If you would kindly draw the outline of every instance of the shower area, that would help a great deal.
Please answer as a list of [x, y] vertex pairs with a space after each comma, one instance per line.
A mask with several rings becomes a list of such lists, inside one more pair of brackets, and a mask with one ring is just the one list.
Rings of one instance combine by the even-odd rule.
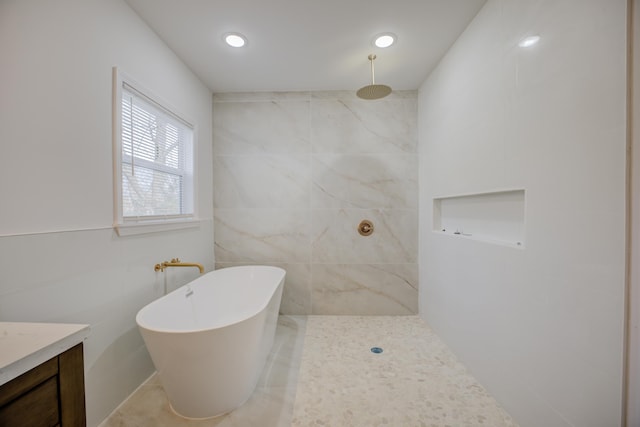
[[[246, 93], [214, 95], [213, 114], [213, 168], [215, 250], [216, 268], [250, 264], [266, 264], [286, 268], [287, 275], [281, 307], [282, 314], [301, 315], [409, 315], [418, 313], [418, 212], [417, 91], [395, 91], [383, 99], [368, 101], [358, 98], [354, 92], [334, 92]], [[368, 235], [359, 234], [358, 228], [361, 221], [370, 221], [373, 232]]]

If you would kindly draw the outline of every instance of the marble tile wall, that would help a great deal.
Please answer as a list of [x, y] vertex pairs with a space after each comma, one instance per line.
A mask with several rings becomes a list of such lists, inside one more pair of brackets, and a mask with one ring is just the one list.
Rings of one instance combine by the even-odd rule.
[[[288, 272], [281, 309], [284, 314], [336, 314], [371, 315], [416, 314], [418, 305], [418, 231], [417, 92], [395, 92], [383, 100], [363, 101], [350, 92], [296, 92], [292, 93], [261, 93], [215, 94], [213, 106], [215, 259], [218, 267], [257, 263], [281, 266]], [[364, 238], [357, 233], [357, 226], [363, 218], [374, 222], [375, 232]]]

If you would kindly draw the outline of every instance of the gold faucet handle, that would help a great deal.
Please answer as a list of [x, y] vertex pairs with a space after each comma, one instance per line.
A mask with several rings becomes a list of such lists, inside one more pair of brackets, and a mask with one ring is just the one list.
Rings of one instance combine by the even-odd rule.
[[174, 263], [179, 263], [181, 262], [179, 258], [174, 258], [169, 262]]

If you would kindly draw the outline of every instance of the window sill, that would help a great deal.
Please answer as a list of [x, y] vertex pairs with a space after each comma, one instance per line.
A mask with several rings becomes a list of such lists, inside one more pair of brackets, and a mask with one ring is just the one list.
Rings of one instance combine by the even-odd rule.
[[114, 227], [119, 237], [143, 234], [162, 232], [192, 228], [196, 228], [200, 226], [200, 220], [196, 219], [180, 219], [182, 220], [166, 221], [152, 221], [138, 222], [115, 224]]

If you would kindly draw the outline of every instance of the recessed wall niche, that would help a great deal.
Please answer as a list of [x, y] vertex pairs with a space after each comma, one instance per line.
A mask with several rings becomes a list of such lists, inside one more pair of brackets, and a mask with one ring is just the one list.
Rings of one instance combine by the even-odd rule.
[[433, 205], [434, 212], [433, 227], [434, 232], [461, 238], [467, 238], [516, 247], [524, 247], [525, 189], [512, 190], [433, 198]]

